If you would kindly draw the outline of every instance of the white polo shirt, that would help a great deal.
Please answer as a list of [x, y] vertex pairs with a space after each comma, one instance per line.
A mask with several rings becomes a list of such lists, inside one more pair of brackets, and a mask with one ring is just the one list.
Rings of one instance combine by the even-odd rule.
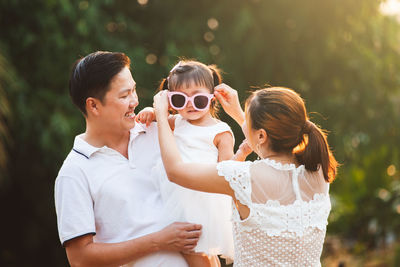
[[[94, 234], [94, 242], [115, 243], [129, 240], [158, 231], [165, 226], [160, 224], [163, 207], [159, 191], [151, 178], [150, 172], [154, 164], [159, 160], [160, 156], [156, 123], [152, 123], [149, 127], [145, 127], [136, 122], [135, 127], [131, 130], [128, 151], [129, 160], [118, 152], [105, 146], [100, 148], [92, 146], [82, 139], [82, 135], [76, 136], [73, 148], [63, 163], [55, 183], [55, 200], [59, 235], [61, 243], [86, 234]], [[124, 266], [188, 266], [180, 253], [162, 251], [143, 257], [136, 261]]]

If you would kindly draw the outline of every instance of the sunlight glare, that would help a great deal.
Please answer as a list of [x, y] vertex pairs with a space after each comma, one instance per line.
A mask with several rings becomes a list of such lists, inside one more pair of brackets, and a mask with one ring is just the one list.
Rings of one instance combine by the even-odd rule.
[[393, 15], [400, 16], [400, 1], [398, 0], [386, 0], [386, 1], [381, 3], [380, 6], [380, 10], [383, 14], [388, 15]]

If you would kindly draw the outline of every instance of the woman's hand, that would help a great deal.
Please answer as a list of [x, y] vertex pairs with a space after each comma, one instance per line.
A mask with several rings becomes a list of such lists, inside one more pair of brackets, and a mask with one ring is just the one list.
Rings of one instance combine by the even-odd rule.
[[168, 101], [167, 90], [164, 90], [159, 92], [153, 97], [154, 102], [153, 104], [155, 111], [155, 115], [156, 113], [157, 120], [159, 120], [163, 118], [167, 118], [169, 113], [168, 112], [169, 103]]
[[240, 105], [239, 99], [238, 96], [237, 91], [229, 86], [223, 83], [214, 88], [214, 94], [222, 106], [225, 112], [235, 120], [239, 125], [243, 124], [245, 118], [244, 113]]

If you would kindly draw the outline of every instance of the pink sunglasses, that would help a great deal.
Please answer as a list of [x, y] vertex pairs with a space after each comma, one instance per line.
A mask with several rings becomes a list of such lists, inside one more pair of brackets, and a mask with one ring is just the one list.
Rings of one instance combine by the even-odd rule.
[[214, 98], [214, 94], [200, 93], [198, 93], [190, 97], [189, 97], [185, 94], [181, 92], [168, 92], [168, 96], [170, 105], [176, 110], [180, 110], [184, 109], [189, 101], [191, 102], [194, 109], [200, 111], [204, 110], [208, 108], [210, 104], [210, 100]]

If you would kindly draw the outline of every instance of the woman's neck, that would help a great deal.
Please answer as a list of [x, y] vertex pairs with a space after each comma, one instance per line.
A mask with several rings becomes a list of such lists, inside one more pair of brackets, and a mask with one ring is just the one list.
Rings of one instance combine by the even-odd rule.
[[284, 153], [286, 152], [278, 152], [270, 151], [266, 151], [261, 155], [260, 155], [263, 159], [267, 158], [283, 164], [298, 164], [297, 160], [294, 154], [290, 152]]

